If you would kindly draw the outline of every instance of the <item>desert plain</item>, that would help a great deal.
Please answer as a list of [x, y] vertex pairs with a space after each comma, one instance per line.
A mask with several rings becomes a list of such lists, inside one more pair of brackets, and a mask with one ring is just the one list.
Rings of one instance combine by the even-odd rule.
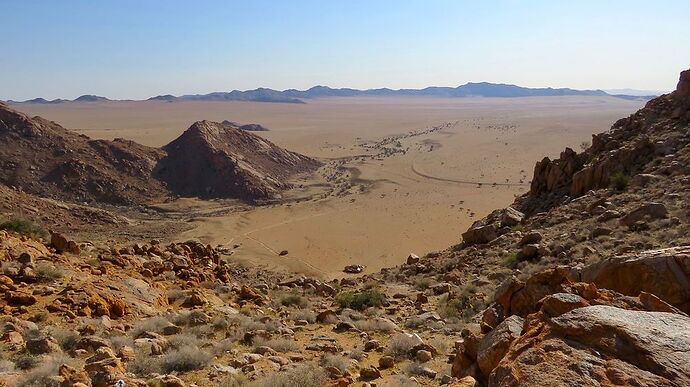
[[497, 208], [505, 207], [528, 190], [535, 160], [557, 156], [566, 146], [577, 150], [595, 134], [607, 130], [616, 119], [629, 115], [643, 106], [644, 102], [604, 97], [455, 98], [374, 98], [352, 97], [312, 99], [303, 104], [249, 102], [179, 101], [120, 101], [50, 104], [15, 104], [17, 110], [56, 121], [67, 128], [100, 139], [126, 138], [149, 146], [162, 146], [178, 136], [195, 121], [206, 120], [261, 124], [271, 131], [255, 133], [282, 147], [319, 159], [325, 164], [312, 176], [300, 176], [293, 182], [295, 188], [285, 193], [282, 199], [259, 206], [251, 206], [237, 201], [184, 198], [154, 205], [169, 214], [184, 217], [190, 227], [183, 232], [162, 237], [177, 241], [192, 239], [228, 248], [235, 259], [272, 268], [304, 273], [328, 279], [342, 277], [344, 265], [361, 264], [370, 272], [403, 263], [409, 253], [424, 253], [454, 245], [471, 223]]

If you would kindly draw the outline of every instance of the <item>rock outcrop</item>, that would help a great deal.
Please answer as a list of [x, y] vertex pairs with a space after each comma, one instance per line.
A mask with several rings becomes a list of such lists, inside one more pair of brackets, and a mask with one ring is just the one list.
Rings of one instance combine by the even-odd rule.
[[483, 313], [481, 329], [466, 329], [454, 355], [453, 373], [455, 377], [471, 376], [491, 386], [570, 385], [609, 385], [678, 386], [690, 383], [690, 319], [687, 315], [689, 254], [687, 246], [673, 249], [646, 252], [634, 257], [621, 257], [604, 260], [579, 270], [562, 267], [541, 271], [523, 282], [515, 278], [508, 279], [496, 292], [496, 301]]
[[530, 190], [520, 209], [530, 214], [560, 203], [566, 198], [572, 198], [581, 196], [590, 190], [608, 187], [613, 176], [617, 174], [630, 177], [640, 173], [649, 173], [653, 170], [669, 173], [674, 171], [649, 162], [657, 156], [670, 155], [682, 148], [690, 141], [680, 130], [673, 130], [690, 123], [690, 111], [689, 70], [682, 71], [676, 91], [649, 101], [644, 108], [629, 117], [617, 121], [608, 132], [594, 135], [589, 149], [579, 154], [568, 147], [556, 160], [545, 158], [536, 164]]
[[157, 176], [167, 183], [173, 192], [185, 196], [191, 195], [205, 197], [234, 197], [252, 201], [273, 198], [282, 190], [289, 188], [287, 179], [295, 174], [313, 171], [320, 165], [317, 161], [302, 155], [285, 150], [262, 138], [235, 127], [208, 121], [201, 121], [194, 124], [178, 138], [163, 148], [167, 154], [158, 167]]

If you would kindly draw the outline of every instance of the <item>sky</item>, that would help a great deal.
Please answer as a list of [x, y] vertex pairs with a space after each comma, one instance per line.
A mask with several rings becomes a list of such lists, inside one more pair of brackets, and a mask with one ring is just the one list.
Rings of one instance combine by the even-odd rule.
[[428, 86], [456, 86], [469, 82], [499, 82], [531, 87], [568, 87], [582, 89], [631, 88], [653, 90], [673, 90], [681, 70], [690, 68], [690, 0], [662, 0], [494, 1], [432, 0], [302, 0], [280, 1], [253, 0], [223, 1], [199, 0], [99, 0], [0, 0], [0, 23], [3, 33], [0, 61], [0, 99], [73, 98], [86, 93], [121, 99], [141, 99], [162, 94], [187, 94], [252, 89], [259, 87], [304, 89], [316, 85], [359, 88], [422, 88]]

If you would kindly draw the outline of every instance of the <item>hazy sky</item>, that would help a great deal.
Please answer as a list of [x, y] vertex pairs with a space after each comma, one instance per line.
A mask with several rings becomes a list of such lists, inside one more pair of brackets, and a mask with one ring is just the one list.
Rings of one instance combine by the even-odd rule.
[[269, 87], [277, 89], [306, 88], [319, 84], [337, 87], [371, 88], [375, 87], [416, 88], [432, 85], [455, 86], [473, 81], [502, 82], [534, 87], [673, 89], [680, 71], [690, 67], [690, 1], [610, 0], [545, 1], [375, 0], [266, 1], [262, 0], [223, 1], [123, 0], [112, 1], [0, 0], [0, 24], [3, 32], [0, 56], [0, 99], [70, 98], [89, 93], [115, 98], [145, 98], [160, 94], [200, 93]]

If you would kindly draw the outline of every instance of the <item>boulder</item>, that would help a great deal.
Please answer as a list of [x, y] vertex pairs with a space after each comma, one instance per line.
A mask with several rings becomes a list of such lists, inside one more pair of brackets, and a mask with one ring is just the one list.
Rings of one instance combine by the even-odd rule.
[[96, 350], [94, 355], [86, 359], [84, 368], [91, 378], [91, 380], [93, 387], [108, 387], [112, 386], [121, 378], [125, 371], [123, 364], [113, 351], [113, 350], [107, 347], [101, 347]]
[[534, 244], [538, 243], [543, 239], [543, 235], [539, 232], [533, 231], [534, 232], [529, 232], [524, 235], [521, 239], [519, 243], [520, 247], [528, 244]]
[[379, 360], [378, 365], [379, 363], [379, 368], [384, 369], [386, 369], [391, 368], [395, 366], [395, 359], [391, 356], [382, 356]]
[[629, 227], [634, 225], [638, 222], [647, 219], [660, 219], [668, 217], [668, 211], [663, 203], [649, 202], [651, 203], [646, 203], [636, 208], [621, 218], [620, 219], [621, 224]]
[[488, 384], [492, 386], [528, 386], [537, 385], [566, 386], [632, 385], [639, 386], [673, 386], [690, 385], [690, 318], [678, 314], [627, 310], [605, 305], [598, 305], [579, 308], [555, 318], [549, 318], [543, 314], [528, 321], [524, 335], [516, 340], [495, 369], [490, 373]]
[[585, 267], [579, 272], [579, 281], [590, 282], [601, 288], [613, 290], [629, 296], [638, 296], [642, 291], [656, 295], [661, 299], [686, 313], [690, 313], [690, 247], [685, 246], [666, 249], [647, 251], [632, 255], [609, 258]]
[[483, 374], [488, 375], [498, 364], [508, 350], [512, 342], [518, 338], [522, 334], [524, 319], [518, 316], [510, 316], [502, 322], [482, 338], [479, 344], [477, 355], [477, 362]]
[[373, 367], [366, 367], [361, 369], [360, 372], [360, 378], [365, 381], [368, 381], [377, 379], [381, 378], [381, 373], [377, 368], [372, 366]]
[[469, 245], [476, 244], [480, 244], [487, 243], [495, 239], [499, 235], [497, 234], [498, 230], [495, 224], [490, 224], [488, 225], [474, 225], [464, 233], [462, 235], [463, 242]]
[[557, 294], [548, 295], [540, 301], [541, 307], [541, 311], [550, 316], [555, 317], [590, 304], [588, 302], [577, 294], [563, 293], [555, 293]]

